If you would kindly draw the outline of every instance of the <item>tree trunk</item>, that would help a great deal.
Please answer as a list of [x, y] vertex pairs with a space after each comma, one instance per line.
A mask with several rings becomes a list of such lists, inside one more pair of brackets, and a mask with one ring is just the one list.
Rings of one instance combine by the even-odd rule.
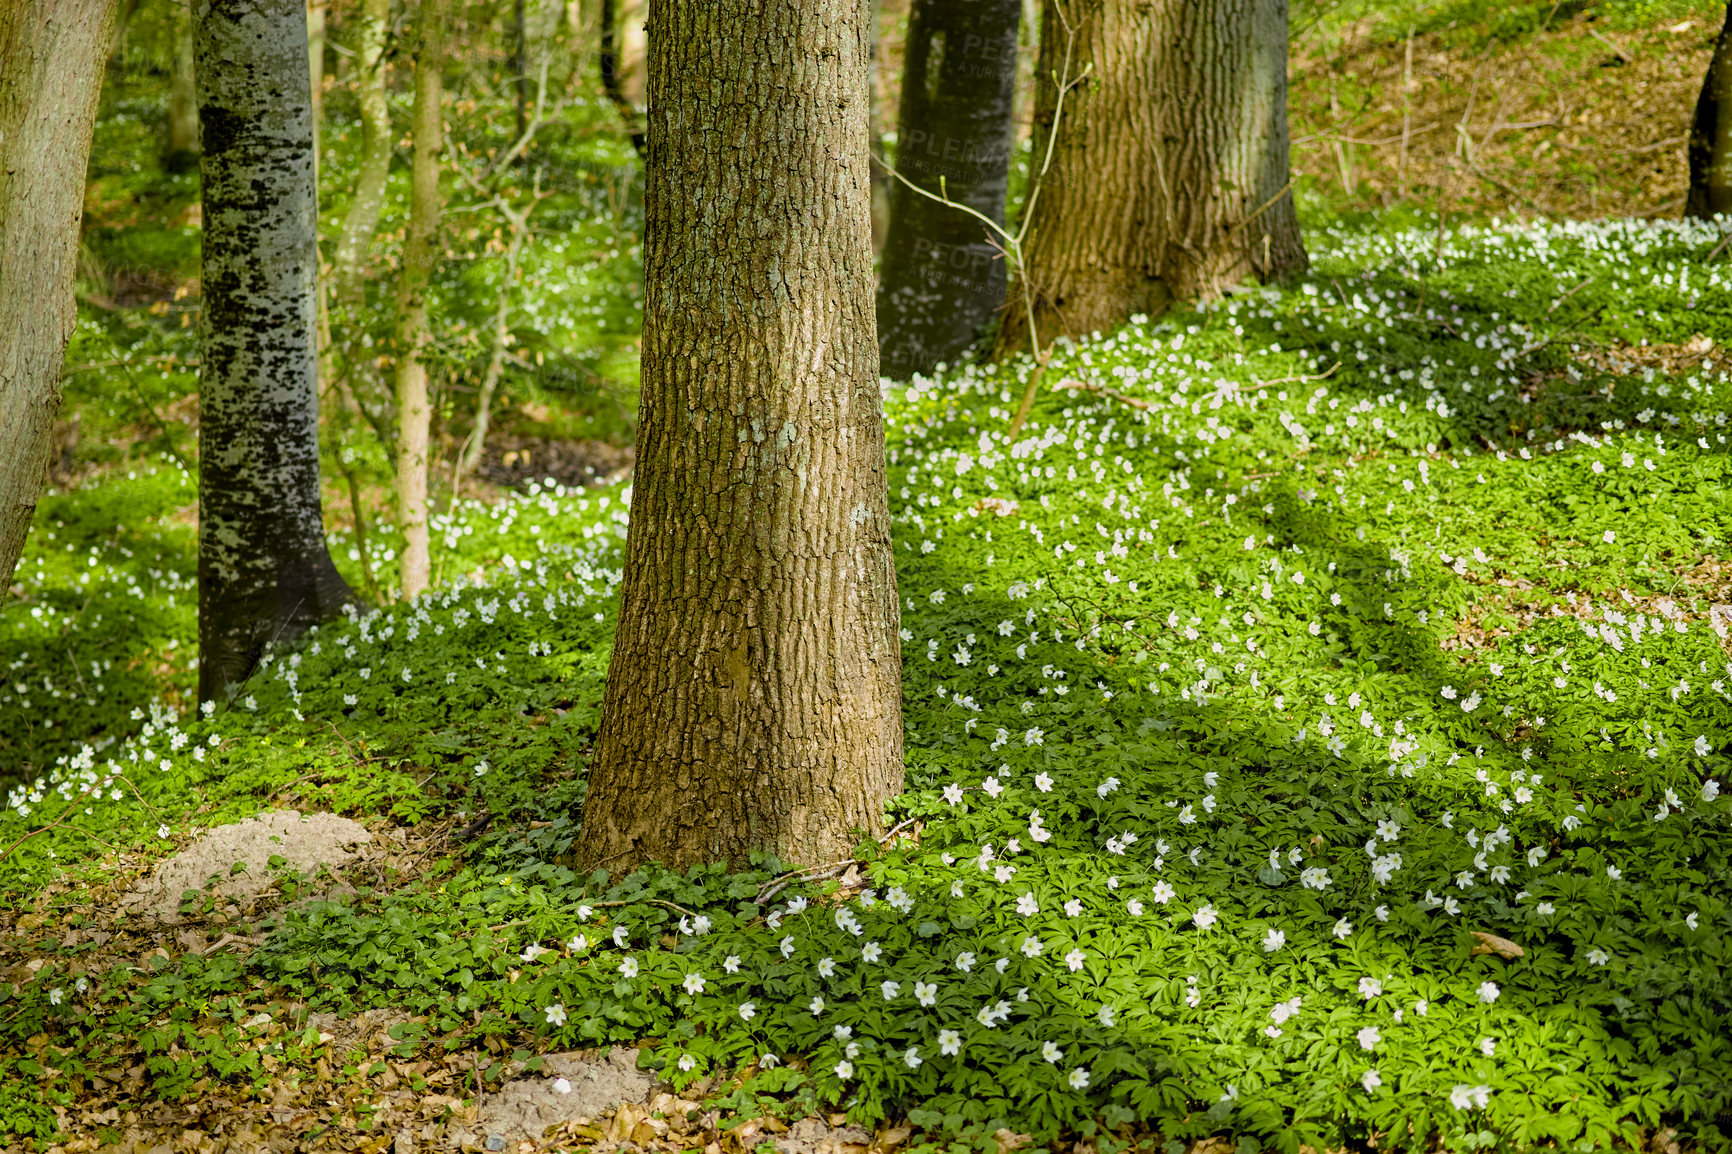
[[5, 599], [49, 466], [54, 421], [60, 407], [63, 358], [77, 318], [73, 290], [88, 158], [115, 8], [114, 0], [32, 0], [0, 6], [0, 603]]
[[204, 222], [199, 445], [199, 576], [200, 700], [220, 700], [239, 688], [270, 644], [335, 615], [353, 596], [328, 557], [320, 505], [315, 321], [316, 217], [304, 0], [194, 0]]
[[646, 135], [637, 129], [637, 113], [625, 95], [619, 70], [619, 56], [617, 50], [617, 19], [614, 0], [600, 0], [600, 38], [599, 71], [605, 95], [615, 106], [630, 135], [631, 144], [641, 158], [647, 155]]
[[398, 292], [396, 390], [398, 407], [397, 464], [397, 498], [405, 545], [399, 560], [401, 593], [405, 599], [412, 599], [426, 589], [430, 575], [428, 516], [428, 466], [430, 411], [423, 348], [431, 341], [426, 295], [437, 256], [440, 215], [439, 165], [442, 148], [442, 89], [444, 0], [421, 0], [413, 114], [413, 151], [410, 214]]
[[530, 237], [529, 219], [539, 201], [539, 194], [520, 210], [514, 210], [501, 198], [495, 205], [505, 220], [509, 230], [504, 269], [496, 300], [490, 355], [478, 392], [472, 430], [461, 449], [452, 479], [453, 491], [459, 490], [464, 480], [478, 468], [485, 454], [485, 443], [490, 427], [492, 402], [502, 377], [508, 346], [511, 338], [509, 322], [511, 298], [517, 283], [519, 262], [523, 248]]
[[[1051, 132], [1058, 92], [1052, 77], [1063, 69], [1067, 42], [1064, 17], [1075, 30], [1071, 77], [1092, 63], [1092, 72], [1067, 95], [1056, 133], [1053, 160], [1031, 214], [1026, 273], [1035, 291], [1039, 341], [1109, 329], [1135, 313], [1156, 314], [1175, 298], [1209, 297], [1249, 278], [1272, 280], [1299, 273], [1307, 264], [1290, 187], [1286, 100], [1287, 0], [1050, 0], [1042, 27], [1034, 157], [1038, 166]], [[1015, 309], [1001, 330], [1001, 353], [1028, 342], [1027, 325]]]
[[621, 610], [583, 816], [579, 859], [623, 872], [652, 859], [680, 868], [701, 861], [743, 862], [754, 848], [805, 863], [847, 857], [861, 833], [881, 831], [883, 801], [901, 785], [900, 659], [873, 306], [869, 213], [867, 60], [870, 43], [865, 0], [718, 0], [651, 6], [644, 334], [640, 426]]
[[323, 93], [324, 61], [327, 19], [327, 0], [307, 0], [307, 11], [309, 70], [314, 168], [316, 179], [322, 155], [321, 142], [323, 119]]
[[358, 16], [354, 52], [357, 75], [357, 97], [362, 128], [362, 151], [356, 183], [333, 260], [332, 275], [338, 300], [346, 307], [352, 323], [359, 316], [364, 303], [365, 282], [361, 270], [382, 210], [393, 141], [386, 91], [387, 64], [385, 50], [390, 0], [363, 0]]
[[1729, 7], [1700, 93], [1688, 146], [1690, 181], [1685, 212], [1687, 218], [1708, 219], [1723, 213], [1732, 213], [1732, 7]]
[[[524, 135], [528, 122], [529, 96], [529, 82], [527, 69], [528, 30], [525, 9], [525, 0], [514, 0], [514, 43], [512, 59], [512, 69], [515, 74], [516, 120], [516, 140]], [[526, 162], [526, 157], [519, 157], [520, 163]]]
[[[1002, 226], [1008, 178], [1021, 0], [914, 0], [909, 17], [895, 159], [897, 172], [934, 195], [943, 192]], [[900, 380], [951, 360], [976, 343], [1004, 300], [1006, 272], [1001, 254], [983, 223], [970, 215], [934, 201], [895, 181], [889, 188], [890, 222], [884, 248], [877, 299], [882, 374]]]
[[195, 91], [193, 26], [190, 11], [177, 7], [175, 19], [175, 59], [172, 73], [169, 112], [169, 144], [164, 166], [174, 172], [189, 171], [196, 165], [198, 145], [198, 117]]

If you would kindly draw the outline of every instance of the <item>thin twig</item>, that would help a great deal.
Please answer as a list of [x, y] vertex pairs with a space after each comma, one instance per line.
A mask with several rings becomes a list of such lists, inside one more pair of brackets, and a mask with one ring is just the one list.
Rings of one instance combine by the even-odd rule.
[[1144, 411], [1150, 410], [1151, 406], [1148, 401], [1133, 397], [1093, 382], [1085, 382], [1067, 378], [1053, 385], [1054, 389], [1090, 392]]
[[1407, 31], [1403, 85], [1403, 118], [1398, 169], [1398, 198], [1405, 199], [1406, 193], [1405, 178], [1410, 137], [1411, 115], [1411, 104], [1413, 27], [1410, 23]]
[[0, 855], [0, 862], [2, 862], [27, 840], [56, 828], [68, 820], [91, 793], [107, 786], [113, 780], [109, 778], [92, 784], [72, 802], [59, 819], [49, 825], [33, 831], [20, 837]]
[[[843, 873], [850, 867], [863, 864], [859, 858], [850, 858], [823, 865], [790, 871], [764, 883], [754, 901], [761, 905], [771, 900], [788, 885], [801, 880], [817, 880]], [[888, 845], [905, 829], [918, 823], [921, 819], [912, 817], [903, 820], [876, 841], [881, 845]]]
[[1635, 59], [1609, 38], [1592, 27], [1586, 28], [1590, 35], [1599, 40], [1608, 47], [1626, 64], [1633, 64]]
[[1547, 311], [1548, 315], [1556, 310], [1566, 301], [1578, 291], [1591, 282], [1594, 278], [1590, 276], [1585, 278], [1553, 302]]
[[1261, 381], [1245, 386], [1240, 386], [1241, 390], [1250, 389], [1262, 389], [1276, 385], [1294, 383], [1310, 383], [1323, 380], [1334, 374], [1340, 367], [1341, 362], [1337, 362], [1321, 374], [1291, 376]]

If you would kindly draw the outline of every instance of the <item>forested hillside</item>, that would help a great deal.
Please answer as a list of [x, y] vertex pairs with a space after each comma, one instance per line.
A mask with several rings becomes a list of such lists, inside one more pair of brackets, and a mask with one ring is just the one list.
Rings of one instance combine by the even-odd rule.
[[0, 606], [0, 1148], [47, 1151], [574, 1149], [831, 1154], [961, 1151], [1724, 1150], [1732, 1140], [1732, 801], [1732, 500], [1732, 135], [1719, 120], [1725, 8], [1693, 0], [1488, 4], [928, 0], [645, 6], [635, 0], [48, 0], [0, 20], [0, 443], [0, 542], [18, 555]]

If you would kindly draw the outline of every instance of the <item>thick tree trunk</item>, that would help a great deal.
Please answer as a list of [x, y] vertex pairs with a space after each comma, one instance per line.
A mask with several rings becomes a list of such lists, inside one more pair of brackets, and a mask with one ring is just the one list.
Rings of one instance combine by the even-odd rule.
[[60, 407], [62, 362], [76, 319], [73, 287], [84, 194], [84, 178], [115, 8], [114, 0], [33, 0], [0, 5], [0, 602], [4, 601], [47, 473], [55, 418]]
[[406, 600], [417, 596], [428, 586], [430, 575], [428, 516], [428, 462], [430, 422], [426, 366], [421, 353], [430, 340], [426, 295], [437, 256], [441, 206], [438, 174], [442, 147], [442, 92], [444, 0], [421, 0], [413, 118], [414, 143], [410, 212], [398, 293], [396, 389], [398, 407], [397, 490], [400, 524], [406, 539], [399, 561], [401, 593]]
[[883, 801], [901, 785], [900, 662], [873, 309], [868, 186], [868, 30], [865, 0], [715, 0], [651, 6], [644, 338], [640, 424], [622, 603], [583, 817], [579, 859], [622, 871], [654, 859], [679, 867], [702, 861], [743, 862], [754, 848], [806, 863], [848, 856], [861, 832], [881, 830]]
[[[1020, 0], [914, 0], [909, 18], [895, 160], [900, 175], [937, 195], [941, 190], [1002, 226], [1012, 138]], [[1006, 273], [1002, 256], [985, 226], [971, 215], [928, 199], [897, 181], [889, 189], [890, 222], [883, 252], [877, 300], [882, 375], [900, 380], [955, 358], [978, 341], [1004, 300]]]
[[1700, 93], [1688, 145], [1690, 180], [1685, 212], [1687, 218], [1705, 219], [1724, 213], [1732, 213], [1732, 7], [1729, 7]]
[[[1026, 272], [1036, 294], [1036, 322], [1043, 345], [1056, 335], [1080, 336], [1122, 323], [1130, 314], [1160, 312], [1174, 298], [1208, 297], [1247, 279], [1274, 280], [1303, 271], [1307, 264], [1290, 188], [1286, 100], [1287, 0], [1051, 0], [1043, 23], [1034, 156], [1039, 161], [1051, 130], [1067, 39], [1063, 18], [1075, 29], [1072, 77], [1092, 63], [1092, 73], [1065, 98], [1052, 160], [1031, 217]], [[1026, 345], [1028, 329], [1018, 310], [1008, 314], [999, 345], [1001, 353]]]
[[332, 276], [338, 300], [345, 306], [353, 323], [365, 303], [362, 264], [374, 236], [381, 213], [393, 143], [386, 89], [387, 64], [385, 50], [390, 0], [363, 0], [356, 23], [357, 32], [353, 47], [357, 80], [357, 99], [362, 128], [361, 160], [355, 186], [332, 263]]
[[268, 645], [335, 615], [353, 597], [327, 553], [320, 505], [314, 289], [317, 266], [306, 19], [303, 0], [194, 0], [204, 222], [201, 328], [199, 559], [200, 700], [221, 700], [251, 673]]
[[175, 59], [172, 73], [169, 109], [169, 140], [165, 166], [171, 171], [190, 171], [197, 161], [198, 139], [198, 114], [196, 102], [193, 29], [190, 11], [185, 8], [177, 8], [175, 19]]

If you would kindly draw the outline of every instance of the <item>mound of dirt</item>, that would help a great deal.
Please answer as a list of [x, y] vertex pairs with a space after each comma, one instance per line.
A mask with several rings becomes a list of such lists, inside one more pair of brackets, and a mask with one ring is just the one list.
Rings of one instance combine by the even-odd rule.
[[614, 1113], [621, 1105], [644, 1103], [656, 1084], [652, 1075], [637, 1068], [638, 1050], [614, 1047], [605, 1052], [554, 1052], [544, 1056], [542, 1073], [509, 1080], [497, 1091], [484, 1097], [478, 1117], [469, 1129], [454, 1129], [449, 1136], [456, 1145], [488, 1145], [488, 1138], [496, 1139], [490, 1148], [501, 1149], [500, 1138], [508, 1142], [542, 1138], [549, 1128], [573, 1122], [587, 1123], [601, 1115]]
[[492, 483], [509, 488], [521, 488], [533, 481], [553, 480], [571, 489], [610, 481], [630, 470], [634, 459], [634, 449], [629, 446], [617, 446], [603, 441], [558, 439], [510, 434], [489, 437], [477, 474]]
[[[615, 1047], [605, 1052], [565, 1052], [544, 1055], [541, 1073], [522, 1075], [505, 1082], [498, 1091], [484, 1096], [473, 1122], [452, 1126], [445, 1139], [459, 1150], [519, 1151], [567, 1147], [572, 1142], [597, 1151], [668, 1152], [694, 1150], [719, 1151], [719, 1115], [695, 1102], [658, 1089], [653, 1076], [637, 1067], [638, 1050]], [[770, 1118], [750, 1119], [734, 1130], [730, 1148], [751, 1149], [759, 1142], [773, 1142], [779, 1154], [864, 1154], [873, 1136], [861, 1129], [808, 1117], [789, 1126]]]
[[[356, 848], [373, 840], [366, 829], [354, 821], [327, 813], [301, 814], [293, 809], [262, 814], [241, 822], [209, 829], [183, 850], [159, 863], [154, 871], [132, 888], [123, 903], [130, 909], [151, 913], [164, 923], [178, 923], [182, 893], [202, 889], [215, 876], [219, 892], [229, 899], [255, 897], [266, 892], [285, 871], [301, 877], [322, 866], [336, 868], [356, 858]], [[271, 863], [274, 856], [282, 859], [274, 869]]]

